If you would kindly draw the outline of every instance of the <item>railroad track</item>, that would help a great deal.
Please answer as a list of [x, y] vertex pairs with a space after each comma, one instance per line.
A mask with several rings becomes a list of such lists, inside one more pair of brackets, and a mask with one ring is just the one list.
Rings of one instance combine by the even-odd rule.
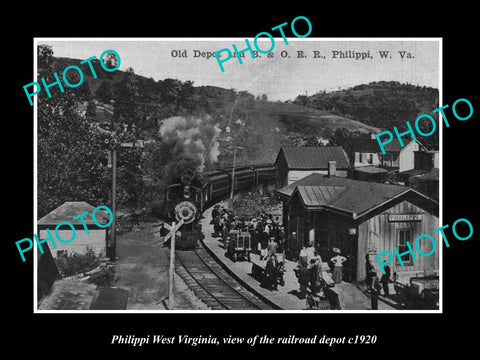
[[196, 295], [199, 298], [209, 307], [214, 310], [268, 310], [273, 308], [257, 297], [246, 289], [240, 284], [217, 263], [206, 250], [201, 247], [193, 251], [176, 251], [176, 272]]

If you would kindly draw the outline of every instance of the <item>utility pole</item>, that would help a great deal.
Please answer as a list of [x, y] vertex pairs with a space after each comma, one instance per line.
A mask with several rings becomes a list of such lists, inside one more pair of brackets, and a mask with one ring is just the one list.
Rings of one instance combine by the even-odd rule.
[[111, 201], [111, 207], [113, 218], [111, 226], [110, 237], [110, 260], [115, 263], [116, 259], [116, 188], [117, 166], [117, 140], [118, 139], [114, 138], [109, 141], [108, 140], [105, 142], [110, 143], [110, 156], [111, 164], [108, 165], [112, 167], [112, 178]]
[[113, 144], [112, 151], [112, 205], [112, 209], [113, 216], [111, 236], [112, 251], [110, 260], [114, 262], [116, 261], [116, 188], [117, 156], [116, 143]]
[[232, 148], [234, 149], [233, 158], [232, 178], [231, 187], [230, 199], [232, 200], [232, 205], [233, 203], [234, 190], [235, 182], [235, 175], [236, 157], [236, 153], [237, 149], [245, 149], [242, 147], [233, 145]]
[[[234, 193], [235, 177], [235, 173], [236, 155], [237, 147], [234, 147], [233, 160], [232, 176], [231, 191], [230, 195], [230, 199], [233, 199]], [[232, 203], [233, 205], [233, 202]]]

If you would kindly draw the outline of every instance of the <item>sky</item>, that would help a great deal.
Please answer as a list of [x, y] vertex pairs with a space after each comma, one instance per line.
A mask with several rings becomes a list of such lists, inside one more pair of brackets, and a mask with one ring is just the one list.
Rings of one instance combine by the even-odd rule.
[[[193, 81], [195, 86], [211, 85], [239, 91], [246, 90], [256, 96], [266, 94], [269, 100], [293, 100], [298, 95], [312, 95], [322, 90], [331, 91], [376, 81], [395, 81], [441, 89], [441, 40], [437, 39], [396, 38], [362, 39], [302, 38], [287, 38], [288, 44], [281, 38], [274, 38], [273, 42], [267, 37], [259, 37], [257, 47], [266, 52], [273, 46], [270, 55], [259, 53], [260, 57], [253, 59], [247, 50], [241, 64], [236, 57], [223, 62], [224, 73], [212, 53], [222, 49], [228, 49], [233, 53], [232, 45], [235, 44], [240, 51], [246, 48], [245, 38], [108, 38], [36, 38], [36, 44], [46, 44], [52, 46], [55, 56], [79, 59], [86, 59], [95, 55], [98, 59], [103, 50], [114, 49], [120, 56], [121, 60], [120, 71], [131, 67], [135, 73], [158, 81], [168, 78]], [[252, 49], [256, 50], [253, 37], [249, 39]], [[364, 59], [355, 59], [355, 55], [365, 53]], [[388, 55], [382, 58], [379, 52], [388, 51]], [[84, 71], [89, 71], [86, 63]], [[226, 56], [227, 51], [221, 53]], [[205, 57], [210, 53], [210, 58]]]

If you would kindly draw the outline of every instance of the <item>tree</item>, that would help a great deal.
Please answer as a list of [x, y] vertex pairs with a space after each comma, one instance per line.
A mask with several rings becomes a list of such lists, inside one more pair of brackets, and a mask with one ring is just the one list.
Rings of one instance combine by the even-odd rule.
[[335, 130], [328, 140], [329, 140], [329, 144], [333, 146], [342, 146], [345, 141], [349, 136], [349, 131], [345, 128], [340, 128], [340, 127], [335, 129]]
[[300, 104], [298, 105], [306, 106], [309, 100], [307, 96], [305, 95], [298, 95], [294, 101], [295, 104]]
[[38, 46], [37, 51], [37, 59], [39, 64], [42, 64], [42, 66], [45, 70], [49, 70], [52, 68], [53, 62], [53, 50], [51, 46], [43, 44], [42, 44]]
[[[102, 146], [103, 142], [99, 135], [90, 125], [80, 110], [81, 106], [77, 93], [72, 89], [66, 87], [64, 93], [52, 95], [52, 98], [38, 97], [37, 181], [38, 189], [38, 213], [40, 217], [67, 201], [85, 201], [94, 205], [107, 204], [109, 196], [109, 182], [108, 169], [103, 165], [107, 156]], [[38, 66], [39, 76], [47, 78], [52, 75], [50, 71], [53, 61], [53, 53], [46, 48], [39, 47]]]
[[90, 121], [96, 118], [96, 106], [94, 102], [93, 101], [89, 101], [87, 105], [86, 111], [85, 114], [86, 118], [90, 120]]
[[288, 135], [282, 139], [282, 146], [293, 146], [297, 147], [308, 146], [315, 146], [319, 147], [323, 146], [323, 144], [319, 142], [319, 136], [315, 134], [303, 134], [305, 135], [294, 133], [296, 134], [292, 134]]
[[109, 104], [113, 97], [110, 81], [102, 81], [100, 85], [97, 89], [95, 93], [95, 96], [97, 100], [104, 103]]
[[129, 71], [130, 67], [124, 74], [122, 78], [119, 82], [114, 83], [113, 89], [114, 111], [112, 121], [118, 125], [125, 124], [131, 125], [137, 123], [140, 118], [138, 111], [138, 105], [137, 92], [138, 90], [133, 69]]
[[194, 87], [193, 86], [193, 81], [191, 81], [187, 80], [187, 81], [181, 84], [180, 90], [178, 94], [177, 103], [177, 109], [193, 110], [195, 106], [195, 102], [193, 98], [195, 91]]
[[164, 211], [164, 195], [166, 187], [168, 184], [168, 174], [166, 174], [165, 168], [166, 164], [171, 163], [173, 158], [172, 147], [168, 143], [160, 141], [156, 141], [145, 146], [145, 152], [143, 164], [144, 176], [144, 205], [148, 214], [158, 216]]

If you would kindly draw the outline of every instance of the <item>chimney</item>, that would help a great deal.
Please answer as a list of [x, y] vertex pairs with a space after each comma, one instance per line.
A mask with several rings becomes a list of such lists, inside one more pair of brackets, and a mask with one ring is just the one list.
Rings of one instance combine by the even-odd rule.
[[328, 161], [328, 177], [332, 177], [336, 176], [336, 161]]
[[370, 139], [372, 140], [376, 140], [376, 134], [374, 133], [370, 133]]

